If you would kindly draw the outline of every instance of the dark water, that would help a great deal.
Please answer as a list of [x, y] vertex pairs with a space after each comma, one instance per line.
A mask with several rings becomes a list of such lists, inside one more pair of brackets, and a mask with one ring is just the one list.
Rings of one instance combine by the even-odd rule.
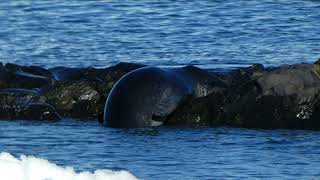
[[315, 179], [320, 176], [320, 146], [319, 142], [320, 132], [313, 131], [267, 130], [255, 130], [228, 128], [207, 128], [185, 129], [170, 128], [130, 130], [105, 128], [94, 122], [88, 122], [68, 120], [56, 123], [12, 122], [1, 122], [0, 133], [0, 149], [15, 154], [29, 154], [45, 158], [60, 165], [67, 165], [72, 166], [77, 170], [114, 169], [126, 169], [139, 178], [144, 179], [237, 179], [245, 178], [258, 179], [264, 178], [271, 179]]
[[[102, 67], [109, 66], [121, 61], [161, 66], [177, 66], [191, 64], [206, 68], [222, 68], [226, 69], [260, 63], [270, 66], [305, 62], [310, 63], [320, 57], [320, 1], [314, 0], [277, 0], [173, 1], [168, 0], [158, 1], [66, 1], [60, 0], [50, 1], [38, 0], [32, 1], [23, 0], [19, 1], [0, 1], [0, 61], [29, 65], [38, 65], [47, 67], [60, 66], [71, 66], [82, 67], [87, 66]], [[227, 178], [310, 179], [320, 176], [320, 132], [280, 130], [272, 131], [223, 128], [193, 129], [164, 129], [120, 130], [105, 128], [94, 122], [87, 122], [72, 120], [64, 120], [56, 123], [42, 123], [18, 121], [12, 122], [0, 121], [0, 150], [9, 152], [15, 155], [26, 154], [45, 158], [58, 164], [72, 166], [77, 170], [114, 169], [126, 169], [141, 179], [223, 179]]]

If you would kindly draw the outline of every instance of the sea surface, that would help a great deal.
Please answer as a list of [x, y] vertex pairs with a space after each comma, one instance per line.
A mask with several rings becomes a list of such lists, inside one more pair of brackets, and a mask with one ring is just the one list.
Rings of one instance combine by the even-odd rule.
[[[106, 67], [122, 62], [133, 62], [156, 66], [166, 66], [173, 67], [187, 65], [193, 65], [208, 69], [232, 69], [258, 63], [270, 66], [299, 63], [311, 63], [320, 58], [320, 1], [316, 0], [202, 0], [194, 1], [172, 0], [106, 1], [54, 0], [21, 0], [17, 1], [0, 1], [0, 62], [24, 65], [36, 65], [44, 67], [66, 66], [71, 67]], [[125, 170], [140, 179], [241, 179], [245, 178], [262, 179], [318, 179], [320, 175], [320, 132], [314, 131], [242, 129], [224, 127], [220, 128], [166, 128], [144, 129], [115, 129], [103, 127], [95, 121], [83, 121], [75, 119], [65, 119], [58, 122], [8, 121], [0, 121], [0, 152], [7, 152], [17, 157], [23, 154], [45, 159], [62, 167], [67, 166], [73, 167], [77, 171], [94, 171], [98, 169]]]

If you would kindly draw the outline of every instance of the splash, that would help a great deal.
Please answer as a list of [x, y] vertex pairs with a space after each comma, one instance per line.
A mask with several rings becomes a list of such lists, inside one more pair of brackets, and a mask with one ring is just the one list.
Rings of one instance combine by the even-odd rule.
[[98, 170], [91, 172], [75, 172], [73, 168], [69, 167], [62, 167], [48, 161], [49, 160], [34, 157], [30, 156], [21, 155], [20, 158], [16, 158], [10, 154], [3, 151], [0, 155], [0, 171], [1, 179], [20, 180], [136, 180], [137, 178], [130, 173], [126, 171]]

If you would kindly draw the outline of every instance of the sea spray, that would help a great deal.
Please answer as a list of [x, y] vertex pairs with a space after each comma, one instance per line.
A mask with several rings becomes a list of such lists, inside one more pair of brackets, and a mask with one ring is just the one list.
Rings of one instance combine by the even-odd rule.
[[62, 167], [48, 161], [48, 160], [30, 156], [21, 155], [19, 159], [6, 152], [2, 152], [0, 155], [0, 178], [6, 180], [68, 180], [136, 180], [137, 178], [130, 173], [124, 170], [118, 171], [107, 170], [105, 169], [101, 170], [97, 170], [93, 172], [82, 172], [76, 173], [72, 167]]

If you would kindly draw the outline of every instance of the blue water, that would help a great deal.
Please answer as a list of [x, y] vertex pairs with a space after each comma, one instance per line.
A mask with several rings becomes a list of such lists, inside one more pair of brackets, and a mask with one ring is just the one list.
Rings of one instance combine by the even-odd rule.
[[[0, 1], [0, 61], [29, 65], [39, 65], [45, 67], [63, 66], [82, 67], [106, 67], [120, 62], [134, 62], [158, 66], [178, 66], [190, 64], [205, 68], [221, 68], [228, 69], [245, 66], [255, 63], [262, 63], [268, 66], [277, 66], [282, 64], [311, 63], [320, 57], [320, 1], [312, 0], [260, 0], [172, 1], [168, 0], [156, 1], [141, 0], [137, 1], [105, 1], [22, 0], [18, 1]], [[181, 129], [173, 128], [130, 130], [105, 128], [95, 122], [66, 119], [60, 122], [43, 123], [20, 121], [0, 121], [0, 151], [10, 152], [15, 155], [26, 154], [45, 158], [60, 165], [74, 167], [77, 171], [101, 169], [125, 169], [142, 179], [238, 179], [242, 178], [293, 179], [312, 179], [320, 176], [320, 132], [312, 131], [277, 130], [273, 131], [224, 128]]]
[[116, 1], [36, 0], [32, 1], [22, 0], [18, 1], [0, 1], [0, 61], [44, 66], [48, 67], [65, 65], [81, 67], [86, 66], [105, 67], [116, 63], [120, 61], [169, 66], [191, 64], [209, 68], [233, 67], [244, 66], [254, 63], [262, 63], [271, 66], [290, 63], [312, 62], [320, 57], [320, 2], [316, 0], [224, 0], [175, 1], [169, 0], [156, 1], [146, 0], [132, 1], [122, 0]]
[[264, 178], [271, 179], [314, 179], [320, 176], [320, 146], [319, 142], [320, 132], [312, 131], [268, 130], [256, 130], [229, 128], [198, 128], [184, 129], [170, 128], [148, 129], [135, 129], [129, 130], [105, 128], [94, 122], [89, 122], [69, 120], [53, 123], [40, 123], [19, 121], [15, 122], [1, 122], [0, 133], [0, 149], [15, 154], [27, 154], [48, 159], [56, 164], [72, 166], [77, 170], [115, 169], [115, 170], [124, 169], [129, 171], [139, 178], [144, 179], [237, 179], [245, 178], [258, 179]]

